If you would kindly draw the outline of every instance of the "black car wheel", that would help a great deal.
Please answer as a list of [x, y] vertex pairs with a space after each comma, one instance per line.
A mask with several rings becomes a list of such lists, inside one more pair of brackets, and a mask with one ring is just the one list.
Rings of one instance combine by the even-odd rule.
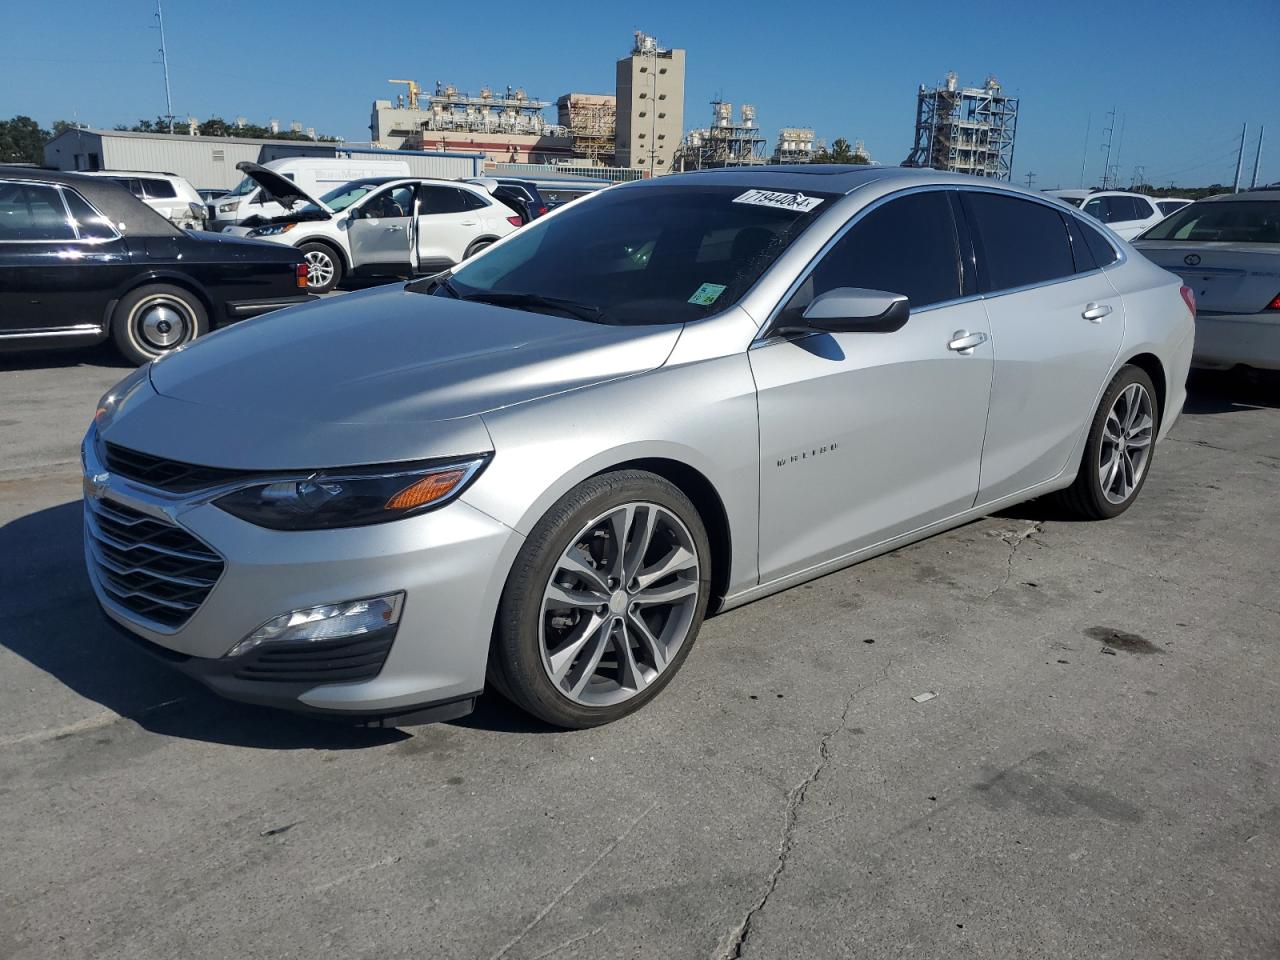
[[123, 357], [136, 364], [145, 363], [188, 343], [208, 331], [208, 318], [204, 306], [194, 294], [179, 287], [167, 285], [149, 285], [131, 291], [120, 299], [112, 315], [111, 326], [114, 339]]
[[305, 243], [298, 248], [308, 266], [308, 291], [319, 294], [328, 292], [336, 287], [341, 280], [344, 272], [342, 260], [331, 247], [321, 243]]
[[494, 243], [494, 239], [481, 239], [472, 243], [466, 250], [464, 254], [464, 260], [468, 259]]

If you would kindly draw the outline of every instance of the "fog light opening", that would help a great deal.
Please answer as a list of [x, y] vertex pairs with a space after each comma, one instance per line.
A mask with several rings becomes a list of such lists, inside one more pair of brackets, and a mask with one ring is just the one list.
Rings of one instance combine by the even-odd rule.
[[297, 609], [271, 619], [230, 649], [225, 657], [238, 657], [264, 644], [316, 642], [348, 638], [374, 632], [398, 625], [404, 598], [403, 591], [393, 594]]

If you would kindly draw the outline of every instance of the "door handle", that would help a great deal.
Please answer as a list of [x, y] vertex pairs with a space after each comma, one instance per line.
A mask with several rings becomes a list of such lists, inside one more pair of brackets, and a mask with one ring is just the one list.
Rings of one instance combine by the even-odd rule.
[[1112, 307], [1106, 304], [1092, 303], [1088, 303], [1080, 316], [1085, 319], [1096, 324], [1101, 322], [1103, 318], [1112, 313]]
[[964, 356], [972, 355], [974, 348], [988, 340], [986, 333], [978, 332], [971, 334], [964, 330], [958, 330], [953, 333], [953, 337], [947, 344], [948, 348]]
[[468, 221], [461, 221], [459, 225], [466, 226], [473, 226], [477, 224], [478, 221], [470, 220]]
[[407, 230], [407, 225], [403, 227], [396, 225], [386, 227], [387, 232], [398, 232], [402, 230], [402, 229]]

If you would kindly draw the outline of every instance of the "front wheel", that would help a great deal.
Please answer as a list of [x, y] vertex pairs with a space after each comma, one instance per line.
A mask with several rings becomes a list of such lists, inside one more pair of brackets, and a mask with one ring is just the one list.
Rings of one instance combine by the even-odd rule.
[[189, 291], [176, 286], [156, 284], [138, 288], [121, 297], [113, 312], [111, 322], [112, 333], [118, 349], [127, 360], [139, 365], [155, 359], [190, 342], [208, 330], [207, 314], [201, 301]]
[[305, 243], [298, 248], [308, 267], [308, 276], [307, 285], [310, 293], [326, 293], [335, 288], [343, 277], [343, 265], [340, 257], [327, 244], [317, 243]]
[[706, 530], [694, 505], [678, 488], [659, 476], [641, 471], [621, 471], [588, 479], [555, 504], [530, 534], [515, 562], [501, 600], [490, 659], [493, 685], [525, 710], [556, 726], [581, 729], [614, 721], [640, 708], [659, 693], [686, 659], [704, 618], [710, 591], [710, 551]]
[[1060, 495], [1061, 502], [1072, 512], [1085, 519], [1107, 519], [1115, 517], [1127, 510], [1136, 499], [1149, 473], [1159, 422], [1159, 413], [1154, 385], [1147, 373], [1137, 366], [1126, 365], [1117, 374], [1105, 392], [1093, 419], [1077, 477], [1073, 485]]

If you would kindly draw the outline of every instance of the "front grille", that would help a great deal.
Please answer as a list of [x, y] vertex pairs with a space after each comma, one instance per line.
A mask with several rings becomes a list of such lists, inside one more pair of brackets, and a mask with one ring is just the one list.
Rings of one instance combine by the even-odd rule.
[[243, 663], [236, 669], [235, 676], [247, 680], [314, 683], [353, 682], [371, 679], [379, 674], [394, 639], [395, 631], [393, 627], [363, 635], [326, 641], [280, 644], [266, 644], [244, 656]]
[[188, 464], [159, 457], [133, 450], [109, 442], [104, 444], [103, 457], [105, 466], [111, 472], [149, 486], [176, 493], [185, 493], [233, 481], [249, 474], [245, 471]]
[[85, 499], [87, 543], [100, 584], [113, 601], [135, 614], [170, 628], [176, 628], [185, 623], [204, 601], [223, 572], [223, 561], [211, 548], [185, 530], [166, 521], [117, 503], [89, 497]]

